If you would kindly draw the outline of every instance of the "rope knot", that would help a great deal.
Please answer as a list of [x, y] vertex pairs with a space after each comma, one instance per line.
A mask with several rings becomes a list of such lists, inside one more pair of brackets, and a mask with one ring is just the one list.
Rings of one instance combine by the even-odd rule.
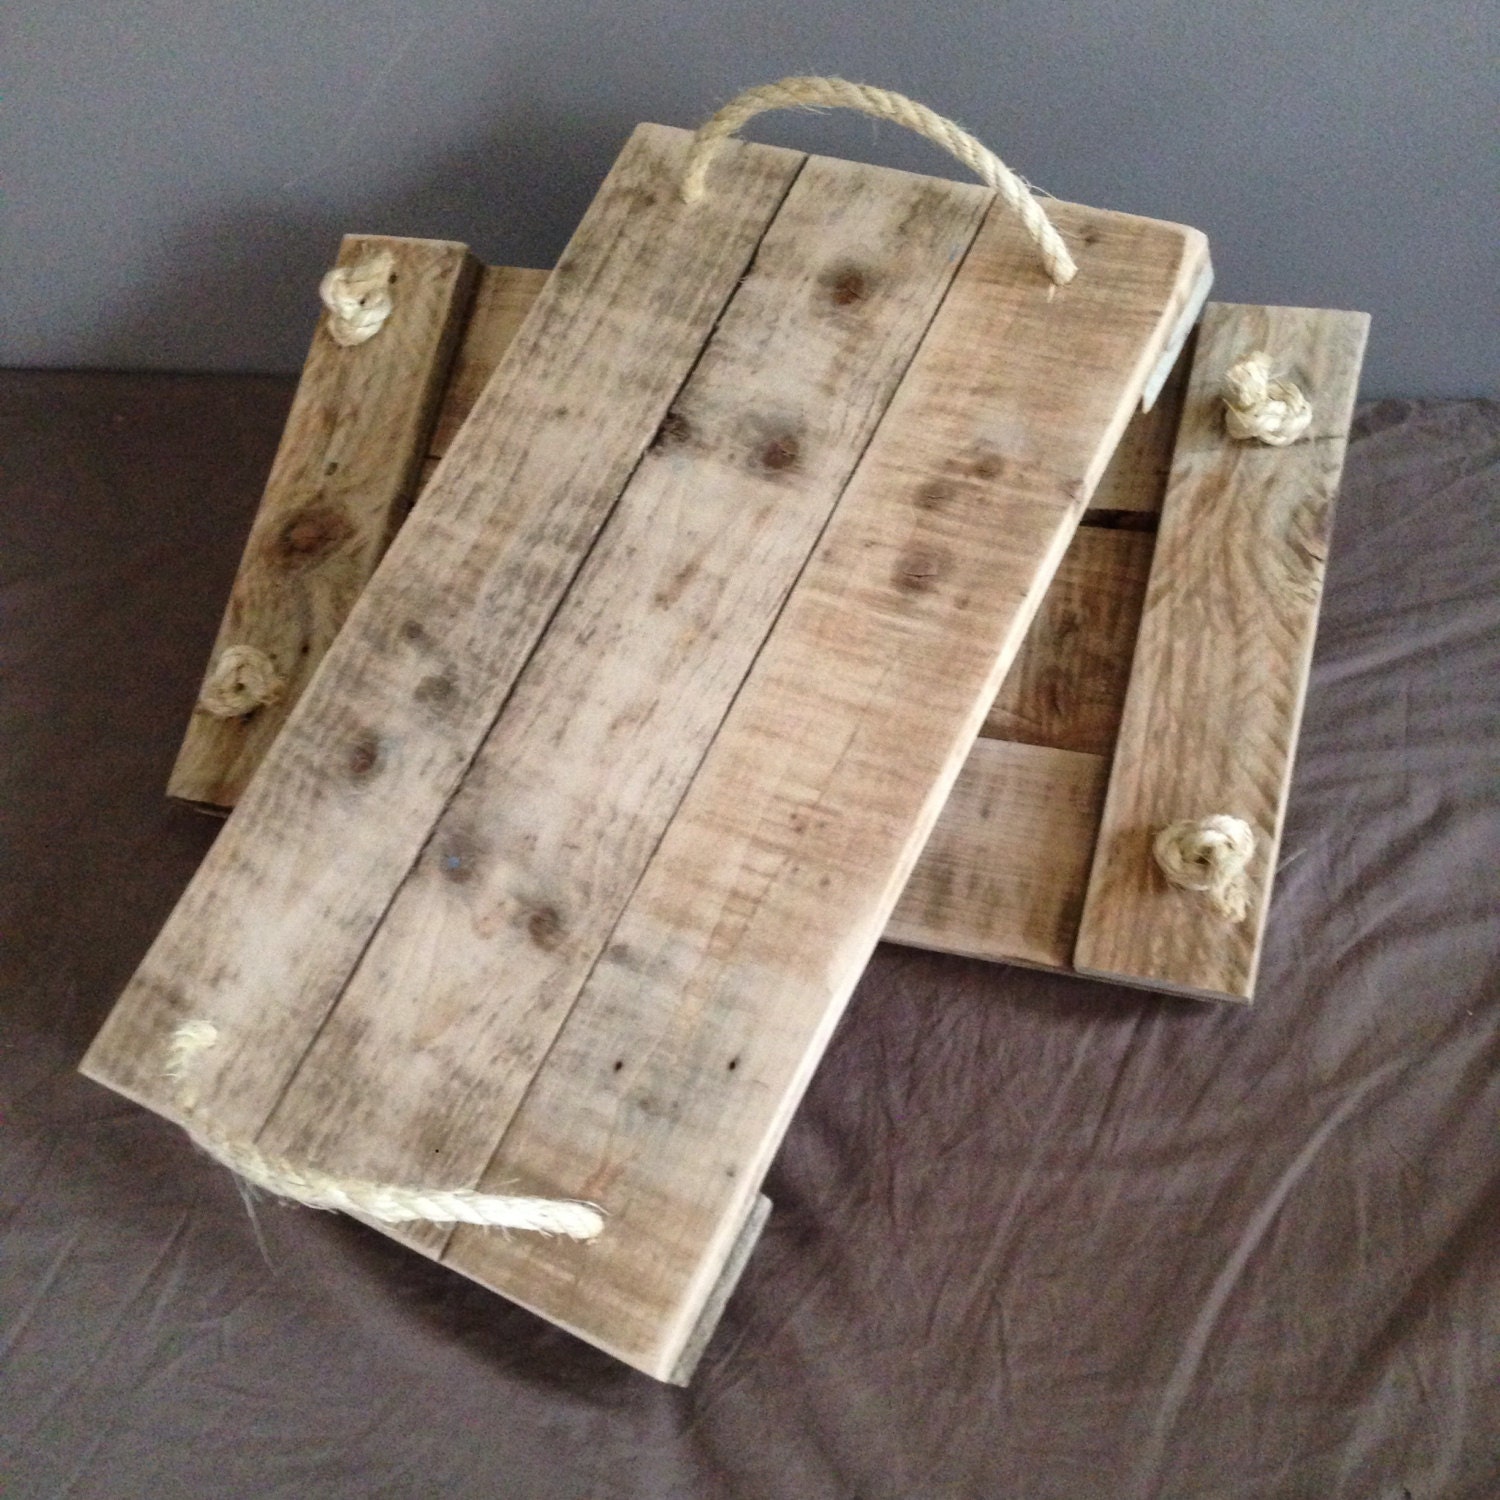
[[1305, 395], [1294, 382], [1271, 376], [1270, 356], [1264, 351], [1255, 351], [1229, 368], [1224, 377], [1225, 426], [1230, 437], [1237, 440], [1251, 440], [1277, 447], [1289, 445], [1302, 435], [1311, 421], [1312, 409]]
[[319, 287], [319, 296], [329, 314], [328, 332], [338, 345], [349, 348], [364, 343], [378, 333], [394, 308], [389, 286], [393, 279], [394, 257], [390, 251], [382, 250], [349, 267], [335, 267], [324, 276]]
[[1215, 814], [1199, 819], [1174, 822], [1159, 831], [1153, 842], [1153, 855], [1167, 882], [1180, 889], [1204, 893], [1216, 912], [1235, 924], [1245, 918], [1249, 905], [1249, 889], [1245, 876], [1256, 846], [1254, 831], [1243, 819], [1225, 814]]
[[220, 653], [200, 691], [199, 706], [214, 717], [228, 719], [244, 716], [258, 708], [275, 703], [284, 696], [287, 684], [269, 655], [255, 646], [234, 645]]

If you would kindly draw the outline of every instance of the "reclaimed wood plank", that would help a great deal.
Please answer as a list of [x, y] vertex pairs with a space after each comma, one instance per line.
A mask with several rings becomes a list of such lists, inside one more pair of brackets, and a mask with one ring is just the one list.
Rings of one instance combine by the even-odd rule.
[[[1368, 325], [1367, 315], [1349, 312], [1211, 304], [1204, 318], [1164, 510], [1075, 958], [1078, 970], [1206, 997], [1250, 1000], [1253, 990], [1319, 609], [1327, 543]], [[1258, 845], [1248, 875], [1252, 901], [1244, 922], [1227, 920], [1201, 898], [1169, 887], [1154, 867], [1150, 842], [1167, 823], [1221, 812], [1246, 819]], [[1233, 441], [1224, 430], [1221, 395], [1228, 366], [1260, 348], [1301, 387], [1313, 405], [1313, 425], [1288, 449]]]
[[[263, 1149], [378, 1180], [472, 1182], [482, 1174], [536, 1069], [607, 941], [922, 340], [991, 202], [987, 189], [813, 156], [790, 191], [749, 270], [533, 657], [260, 1139]], [[442, 1245], [447, 1230], [431, 1227], [407, 1235]]]
[[884, 932], [887, 941], [985, 959], [1069, 969], [1104, 798], [1109, 763], [1107, 756], [981, 737], [969, 755]]
[[452, 365], [429, 446], [430, 459], [440, 460], [447, 452], [544, 287], [549, 271], [514, 267], [484, 267], [481, 272], [464, 333]]
[[351, 348], [332, 338], [326, 312], [318, 323], [277, 453], [210, 656], [205, 684], [226, 648], [248, 646], [266, 654], [284, 684], [279, 700], [228, 719], [195, 704], [167, 789], [170, 797], [223, 809], [238, 799], [379, 562], [415, 493], [443, 389], [479, 270], [464, 245], [441, 241], [350, 235], [342, 241], [337, 264], [346, 269], [381, 254], [390, 256], [393, 309], [376, 336]]
[[[547, 271], [497, 266], [482, 270], [472, 307], [441, 404], [419, 488], [423, 490], [546, 281]], [[1180, 361], [1154, 407], [1133, 416], [1094, 493], [1084, 519], [1117, 520], [1116, 513], [1156, 512], [1165, 483], [1176, 420], [1180, 412], [1185, 364]], [[206, 795], [189, 799], [208, 809], [227, 811], [269, 747], [270, 739], [259, 736], [239, 744], [236, 778], [213, 787], [199, 787]], [[327, 601], [326, 626], [317, 642], [304, 642], [303, 668], [289, 684], [278, 712], [287, 715], [354, 600]]]
[[1190, 292], [1207, 247], [1196, 231], [1060, 204], [1048, 206], [1082, 265], [1075, 283], [1050, 289], [1023, 234], [1004, 209], [992, 210], [845, 496], [589, 979], [531, 1085], [482, 1181], [598, 1201], [609, 1215], [607, 1231], [589, 1245], [510, 1241], [457, 1231], [444, 1260], [658, 1378], [670, 1378], [799, 1097], [939, 812], [1038, 601]]
[[1113, 751], [1126, 691], [1154, 542], [1152, 534], [1084, 525], [1076, 532], [980, 731], [985, 737], [1108, 757]]
[[635, 130], [457, 441], [358, 603], [248, 790], [83, 1061], [87, 1074], [175, 1119], [176, 1091], [166, 1076], [175, 1028], [190, 1017], [216, 1025], [222, 1041], [202, 1061], [197, 1089], [221, 1134], [253, 1140], [332, 1006], [675, 397], [805, 158], [777, 148], [737, 145], [721, 160], [724, 188], [690, 209], [677, 196], [688, 135], [660, 126]]
[[1139, 411], [1130, 422], [1092, 498], [1090, 512], [1094, 517], [1118, 515], [1122, 520], [1137, 516], [1143, 524], [1149, 524], [1160, 510], [1167, 482], [1192, 359], [1190, 337], [1161, 388], [1158, 398], [1149, 410]]

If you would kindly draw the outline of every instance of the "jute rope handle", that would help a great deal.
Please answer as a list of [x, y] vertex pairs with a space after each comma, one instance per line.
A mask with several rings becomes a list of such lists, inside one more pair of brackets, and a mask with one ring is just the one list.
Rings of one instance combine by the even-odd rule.
[[187, 1133], [199, 1148], [247, 1182], [271, 1194], [316, 1208], [354, 1213], [384, 1223], [422, 1222], [455, 1223], [528, 1231], [583, 1240], [596, 1238], [603, 1228], [603, 1213], [595, 1205], [579, 1201], [481, 1193], [473, 1190], [399, 1185], [333, 1174], [261, 1151], [254, 1143], [234, 1141], [195, 1120], [196, 1093], [192, 1080], [194, 1060], [218, 1042], [218, 1028], [208, 1021], [196, 1020], [179, 1025], [170, 1043], [165, 1073], [177, 1083], [177, 1104], [188, 1118]]
[[900, 93], [831, 77], [790, 77], [771, 84], [749, 88], [727, 103], [697, 130], [691, 145], [681, 188], [682, 200], [691, 204], [703, 197], [708, 170], [718, 147], [758, 113], [785, 108], [843, 107], [895, 122], [933, 141], [966, 165], [1013, 209], [1038, 247], [1053, 283], [1066, 285], [1078, 269], [1062, 239], [1025, 183], [983, 144], [952, 121]]

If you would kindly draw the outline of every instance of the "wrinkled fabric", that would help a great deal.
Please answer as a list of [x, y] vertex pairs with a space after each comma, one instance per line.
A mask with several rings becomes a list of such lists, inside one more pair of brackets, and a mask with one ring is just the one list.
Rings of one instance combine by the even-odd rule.
[[1382, 403], [1361, 409], [1346, 475], [1257, 1006], [1225, 1009], [1094, 983], [883, 946], [872, 962], [766, 1182], [776, 1210], [690, 1390], [662, 1387], [350, 1220], [240, 1196], [233, 1181], [165, 1123], [75, 1074], [76, 1063], [214, 835], [215, 823], [164, 802], [162, 791], [291, 393], [283, 379], [14, 373], [0, 376], [0, 989], [0, 1492], [9, 1497], [421, 1497], [1073, 1500], [1474, 1499], [1500, 1495], [1500, 414], [1495, 403]]

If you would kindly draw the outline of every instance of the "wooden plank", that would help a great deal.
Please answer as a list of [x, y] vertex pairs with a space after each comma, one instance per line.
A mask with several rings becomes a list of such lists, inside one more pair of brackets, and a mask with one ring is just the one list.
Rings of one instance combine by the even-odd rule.
[[1151, 533], [1081, 526], [1064, 557], [983, 726], [982, 736], [1108, 757], [1113, 751], [1124, 701], [1154, 543]]
[[326, 313], [318, 322], [291, 411], [210, 657], [205, 683], [227, 647], [250, 646], [267, 654], [285, 685], [280, 699], [239, 717], [221, 718], [196, 705], [167, 787], [169, 796], [215, 807], [234, 805], [373, 572], [411, 501], [479, 267], [463, 245], [451, 242], [350, 235], [342, 243], [337, 264], [347, 269], [383, 252], [392, 257], [393, 310], [375, 337], [349, 348], [331, 338]]
[[1144, 523], [1160, 511], [1170, 470], [1192, 356], [1191, 343], [1188, 339], [1151, 409], [1137, 412], [1126, 430], [1092, 498], [1090, 510], [1095, 515], [1119, 514], [1123, 518], [1139, 515]]
[[1054, 292], [1009, 213], [992, 210], [843, 500], [484, 1177], [485, 1185], [595, 1199], [610, 1214], [606, 1232], [586, 1246], [455, 1233], [445, 1260], [658, 1378], [670, 1378], [799, 1097], [934, 822], [1034, 609], [1188, 294], [1207, 247], [1193, 230], [1049, 203], [1082, 264], [1075, 283]]
[[544, 270], [509, 267], [486, 267], [481, 271], [471, 313], [452, 366], [429, 447], [430, 457], [437, 460], [445, 455], [544, 287], [549, 273]]
[[[1251, 998], [1318, 614], [1328, 536], [1368, 324], [1366, 314], [1214, 304], [1204, 319], [1161, 525], [1104, 815], [1075, 955], [1079, 970], [1215, 998]], [[1248, 874], [1253, 900], [1244, 922], [1230, 922], [1197, 896], [1170, 888], [1156, 871], [1149, 846], [1156, 831], [1168, 823], [1218, 812], [1243, 817], [1257, 833], [1257, 850]], [[1304, 390], [1313, 406], [1313, 425], [1294, 446], [1279, 449], [1229, 440], [1223, 425], [1221, 393], [1227, 367], [1260, 348]]]
[[1109, 763], [1106, 756], [981, 738], [970, 753], [885, 931], [886, 941], [994, 960], [1069, 969], [1103, 802]]
[[[484, 268], [439, 412], [428, 456], [421, 470], [421, 488], [425, 489], [444, 453], [520, 326], [549, 274], [545, 271], [502, 267]], [[1085, 522], [1099, 513], [1112, 520], [1115, 512], [1156, 512], [1169, 468], [1171, 443], [1180, 409], [1186, 365], [1183, 360], [1150, 412], [1138, 412], [1131, 420], [1092, 498]], [[207, 795], [189, 799], [218, 810], [230, 807], [271, 742], [262, 735], [239, 744], [235, 781], [198, 789]], [[352, 601], [325, 600], [326, 625], [317, 642], [304, 642], [303, 668], [289, 686], [277, 712], [288, 714]], [[1173, 345], [1180, 350], [1181, 337]]]
[[672, 1384], [685, 1387], [690, 1381], [710, 1341], [725, 1308], [763, 1231], [773, 1206], [765, 1194], [757, 1194], [752, 1201], [743, 1226], [736, 1236], [733, 1247], [722, 1268], [717, 1282], [700, 1313], [697, 1326], [687, 1342], [670, 1378]]
[[686, 377], [802, 163], [800, 154], [737, 144], [717, 164], [724, 187], [690, 209], [677, 196], [688, 136], [663, 127], [641, 126], [633, 134], [480, 401], [216, 843], [83, 1061], [87, 1074], [176, 1118], [175, 1090], [165, 1076], [173, 1032], [188, 1017], [216, 1024], [222, 1043], [205, 1056], [197, 1088], [220, 1132], [253, 1140], [324, 1020]]
[[[991, 201], [986, 189], [814, 156], [791, 189], [749, 271], [459, 789], [261, 1137], [264, 1149], [379, 1180], [473, 1182], [481, 1175], [557, 1029], [590, 973], [922, 340]], [[443, 1244], [447, 1231], [431, 1227], [408, 1236]], [[475, 1005], [475, 995], [501, 995], [504, 1003]]]

